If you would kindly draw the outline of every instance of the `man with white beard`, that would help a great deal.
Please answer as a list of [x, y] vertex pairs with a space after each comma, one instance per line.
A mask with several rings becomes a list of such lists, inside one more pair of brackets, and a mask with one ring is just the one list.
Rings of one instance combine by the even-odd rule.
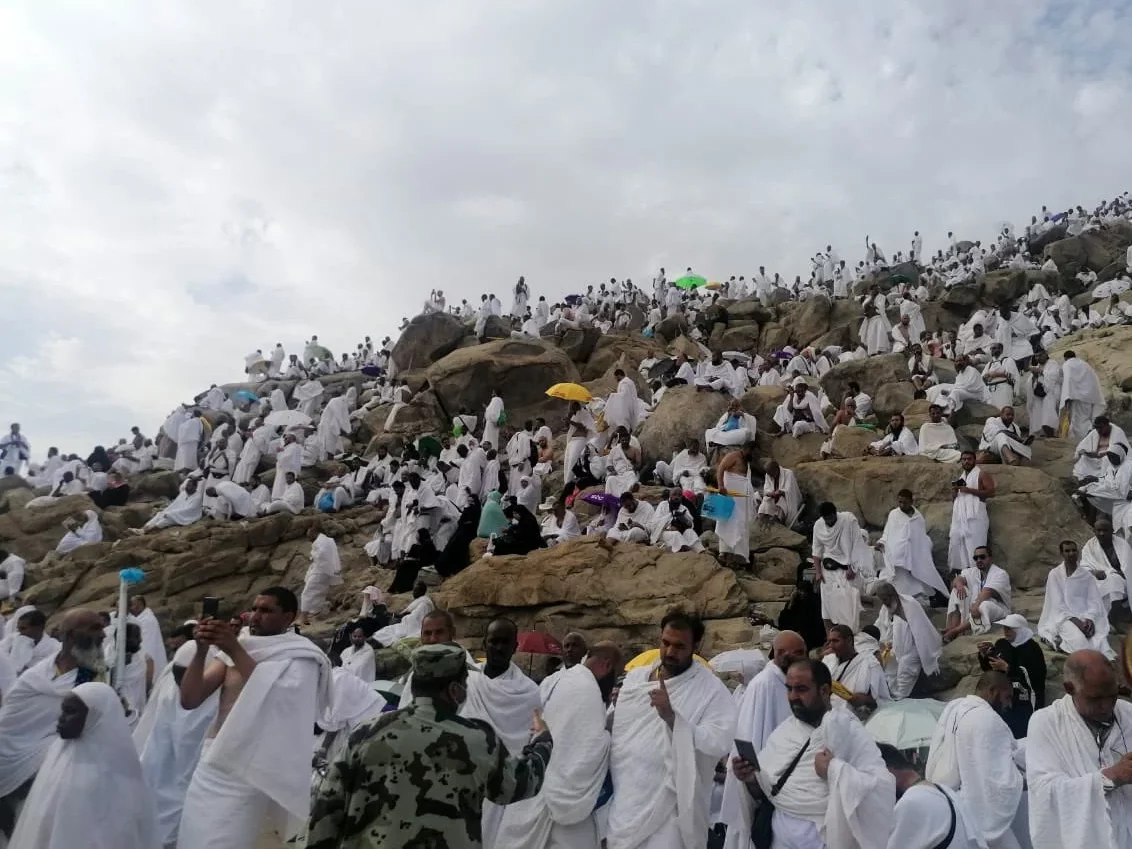
[[1071, 653], [1086, 649], [1098, 651], [1111, 660], [1116, 656], [1108, 641], [1109, 626], [1108, 613], [1101, 595], [1099, 582], [1089, 570], [1081, 567], [1077, 542], [1065, 539], [1059, 546], [1063, 562], [1049, 571], [1041, 615], [1036, 629], [1039, 637], [1060, 652]]
[[80, 608], [67, 612], [60, 623], [61, 646], [55, 655], [44, 659], [24, 672], [4, 695], [0, 709], [0, 815], [0, 838], [11, 834], [11, 828], [52, 743], [57, 737], [56, 727], [63, 699], [77, 686], [96, 679], [106, 672], [102, 652], [103, 629], [101, 618], [92, 610]]
[[[509, 752], [521, 752], [529, 739], [532, 714], [543, 705], [538, 686], [511, 661], [518, 646], [518, 628], [512, 620], [499, 618], [489, 624], [484, 637], [485, 660], [480, 669], [482, 673], [469, 672], [466, 699], [459, 714], [468, 719], [478, 719], [488, 723], [503, 742]], [[485, 801], [483, 806], [482, 825], [483, 846], [492, 847], [503, 816], [504, 807]]]
[[659, 661], [628, 672], [622, 685], [614, 712], [610, 769], [616, 791], [610, 804], [607, 849], [661, 849], [702, 847], [706, 840], [711, 795], [716, 763], [732, 748], [736, 709], [728, 691], [707, 666], [694, 661], [694, 652], [703, 637], [703, 623], [696, 617], [675, 609], [662, 618]]
[[893, 584], [900, 593], [910, 596], [921, 596], [929, 599], [937, 592], [946, 596], [947, 590], [943, 580], [933, 563], [931, 543], [926, 531], [926, 523], [923, 516], [913, 503], [913, 492], [903, 488], [898, 494], [898, 505], [888, 515], [882, 535], [875, 545], [876, 549], [882, 552], [885, 566], [880, 578]]
[[1026, 749], [1026, 770], [1030, 833], [1033, 849], [1066, 849], [1073, 846], [1092, 849], [1121, 849], [1132, 845], [1132, 751], [1126, 727], [1132, 728], [1132, 703], [1118, 699], [1118, 682], [1111, 664], [1098, 652], [1083, 649], [1068, 656], [1064, 669], [1064, 685], [1067, 695], [1033, 714], [1029, 726]]
[[930, 679], [938, 674], [940, 657], [942, 653], [942, 639], [920, 604], [911, 597], [899, 594], [891, 584], [882, 581], [873, 590], [882, 607], [876, 621], [882, 640], [892, 646], [895, 670], [888, 672], [890, 692], [894, 700], [919, 696], [926, 690]]
[[847, 511], [840, 511], [830, 502], [823, 502], [819, 507], [819, 520], [814, 523], [811, 558], [820, 587], [821, 615], [827, 629], [834, 623], [844, 624], [857, 632], [861, 610], [860, 591], [855, 584], [858, 569], [866, 564], [872, 555], [864, 541], [856, 515]]
[[998, 712], [1011, 706], [1013, 691], [1010, 679], [1003, 672], [987, 671], [979, 678], [975, 694], [948, 702], [936, 726], [925, 774], [927, 780], [956, 791], [973, 816], [989, 849], [1020, 849], [1012, 829], [1024, 789], [1024, 780], [1015, 760], [1016, 745], [1012, 732]]
[[794, 662], [787, 671], [786, 683], [792, 715], [771, 734], [754, 765], [739, 757], [732, 761], [731, 768], [755, 798], [773, 800], [772, 820], [773, 846], [794, 849], [869, 849], [886, 845], [895, 799], [895, 784], [873, 740], [859, 721], [847, 711], [830, 709], [832, 680], [829, 669], [819, 661], [807, 658]]
[[[267, 588], [253, 600], [248, 636], [240, 637], [226, 621], [204, 618], [196, 627], [194, 653], [181, 681], [181, 706], [193, 711], [219, 691], [219, 712], [206, 737], [201, 757], [187, 790], [176, 849], [244, 849], [255, 844], [265, 823], [305, 821], [309, 814], [312, 731], [317, 718], [330, 702], [330, 665], [325, 655], [314, 643], [291, 630], [299, 606], [293, 593], [283, 587]], [[218, 651], [215, 659], [209, 659], [212, 648]]]
[[950, 594], [943, 640], [949, 642], [968, 632], [978, 635], [988, 633], [992, 626], [1011, 613], [1012, 588], [1008, 573], [993, 563], [989, 546], [979, 546], [973, 553], [973, 565], [965, 568], [953, 581], [953, 587]]
[[176, 440], [177, 449], [174, 466], [174, 471], [193, 471], [199, 468], [198, 451], [199, 445], [203, 432], [200, 410], [193, 410], [189, 415], [180, 425], [176, 434], [171, 436]]
[[[806, 657], [807, 649], [804, 639], [794, 631], [782, 631], [773, 639], [771, 660], [751, 681], [739, 702], [735, 738], [751, 743], [756, 752], [762, 749], [771, 733], [791, 715], [786, 689], [786, 672], [794, 661]], [[750, 831], [754, 807], [752, 799], [734, 773], [730, 769], [725, 777], [720, 819], [727, 827], [724, 849], [751, 849]], [[737, 748], [732, 745], [731, 758], [738, 757]]]
[[568, 744], [551, 758], [539, 793], [531, 799], [506, 806], [494, 844], [495, 849], [596, 849], [599, 842], [593, 814], [608, 772], [610, 735], [606, 728], [606, 701], [623, 667], [622, 654], [617, 644], [600, 641], [591, 648], [585, 661], [558, 674], [544, 699], [543, 719], [552, 735]]

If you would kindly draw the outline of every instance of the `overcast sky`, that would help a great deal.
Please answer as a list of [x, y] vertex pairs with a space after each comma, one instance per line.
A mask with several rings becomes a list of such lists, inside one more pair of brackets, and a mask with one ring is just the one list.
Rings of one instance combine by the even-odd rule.
[[757, 270], [808, 275], [808, 257], [829, 242], [855, 264], [868, 231], [890, 255], [921, 229], [932, 252], [951, 228], [962, 237], [989, 237], [1000, 220], [1020, 225], [1042, 206], [1090, 205], [1132, 187], [1132, 12], [1126, 0], [870, 0], [866, 3], [638, 0], [417, 0], [406, 2], [280, 0], [80, 3], [9, 0], [0, 11], [0, 421], [21, 421], [38, 460], [50, 445], [85, 454], [96, 443], [112, 444], [135, 423], [151, 436], [172, 406], [211, 385], [240, 379], [244, 354], [280, 341], [293, 353], [312, 332], [336, 352], [392, 332], [438, 286], [455, 302], [493, 290], [508, 305], [514, 280], [524, 273], [535, 295], [558, 296], [613, 276], [648, 280], [660, 265], [723, 277]]

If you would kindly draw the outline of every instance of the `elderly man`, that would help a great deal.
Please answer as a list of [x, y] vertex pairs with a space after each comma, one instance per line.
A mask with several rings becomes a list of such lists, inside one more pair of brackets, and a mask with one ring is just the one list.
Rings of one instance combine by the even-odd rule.
[[739, 757], [732, 759], [731, 769], [754, 797], [773, 801], [772, 829], [775, 847], [859, 849], [886, 846], [895, 800], [895, 783], [870, 735], [850, 712], [830, 709], [832, 681], [828, 667], [818, 661], [806, 658], [794, 662], [787, 673], [786, 683], [792, 715], [773, 732], [758, 755], [757, 766]]
[[855, 632], [858, 628], [861, 609], [860, 591], [856, 585], [857, 570], [871, 557], [856, 516], [849, 511], [840, 511], [830, 502], [823, 502], [819, 507], [819, 520], [814, 524], [811, 559], [816, 575], [815, 581], [820, 584], [821, 614], [827, 629], [834, 623], [846, 624]]
[[1025, 460], [1031, 460], [1033, 436], [1023, 437], [1020, 429], [1015, 420], [1015, 412], [1012, 406], [1004, 406], [997, 417], [989, 417], [985, 423], [979, 447], [979, 451], [990, 457], [998, 457], [1005, 465], [1019, 465]]
[[735, 382], [734, 368], [730, 363], [724, 360], [721, 353], [715, 352], [709, 364], [705, 365], [702, 373], [694, 380], [697, 391], [709, 390], [729, 394], [733, 393]]
[[696, 486], [696, 480], [700, 472], [708, 466], [708, 458], [700, 449], [698, 441], [690, 438], [686, 443], [686, 447], [674, 454], [671, 463], [660, 461], [656, 463], [655, 472], [665, 486], [675, 486], [683, 490], [694, 490]]
[[588, 651], [587, 641], [584, 635], [576, 631], [571, 631], [565, 635], [562, 641], [562, 664], [561, 668], [545, 677], [539, 685], [540, 695], [544, 705], [555, 682], [565, 671], [573, 668], [584, 660]]
[[1070, 653], [1086, 649], [1098, 651], [1111, 660], [1116, 656], [1107, 639], [1109, 630], [1108, 611], [1102, 598], [1099, 582], [1089, 570], [1081, 567], [1077, 542], [1065, 539], [1060, 546], [1063, 562], [1051, 570], [1047, 578], [1044, 602], [1037, 629], [1038, 636], [1059, 651]]
[[980, 546], [974, 552], [973, 563], [954, 578], [948, 604], [946, 625], [943, 635], [944, 643], [949, 642], [968, 632], [980, 635], [989, 632], [992, 626], [1010, 614], [1012, 592], [1010, 578], [1006, 571], [992, 563], [990, 549], [986, 546]]
[[791, 435], [796, 439], [807, 433], [820, 432], [827, 433], [829, 429], [821, 410], [821, 406], [817, 395], [810, 390], [804, 378], [798, 377], [793, 382], [791, 392], [776, 409], [773, 420], [778, 427], [781, 435]]
[[1016, 744], [1012, 732], [1000, 714], [1012, 704], [1013, 690], [1009, 677], [1001, 672], [988, 670], [979, 678], [975, 694], [948, 702], [936, 726], [926, 770], [926, 780], [956, 791], [971, 813], [990, 849], [1018, 849], [1019, 844], [1011, 829], [1023, 795], [1023, 776], [1015, 761]]
[[696, 617], [674, 609], [661, 620], [660, 659], [653, 664], [629, 671], [620, 690], [613, 720], [610, 768], [613, 784], [618, 789], [610, 803], [607, 849], [662, 849], [703, 845], [707, 833], [710, 801], [716, 765], [732, 746], [736, 716], [734, 703], [728, 691], [707, 666], [696, 662], [693, 655], [704, 635], [703, 623]]
[[729, 403], [728, 408], [717, 422], [715, 427], [708, 429], [705, 433], [705, 443], [710, 450], [712, 446], [739, 446], [755, 440], [757, 433], [757, 421], [755, 417], [745, 411], [740, 400], [736, 398]]
[[1065, 697], [1032, 714], [1026, 748], [1026, 774], [1029, 790], [1030, 833], [1034, 849], [1064, 849], [1071, 847], [1110, 849], [1132, 846], [1132, 745], [1132, 737], [1122, 729], [1132, 728], [1132, 704], [1118, 700], [1118, 684], [1115, 672], [1104, 656], [1090, 649], [1071, 653], [1064, 666]]
[[930, 681], [939, 672], [939, 662], [942, 652], [942, 639], [921, 605], [911, 597], [899, 594], [891, 584], [882, 581], [875, 588], [875, 594], [882, 607], [877, 623], [883, 639], [891, 645], [895, 660], [895, 671], [889, 680], [891, 697], [896, 700], [912, 697], [923, 697], [928, 694]]

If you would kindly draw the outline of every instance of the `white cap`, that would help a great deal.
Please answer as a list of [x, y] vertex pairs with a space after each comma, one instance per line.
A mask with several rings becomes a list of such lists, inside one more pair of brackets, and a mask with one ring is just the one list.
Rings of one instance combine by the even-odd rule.
[[1020, 614], [1014, 613], [993, 624], [1005, 627], [1017, 630], [1017, 629], [1030, 627], [1025, 617]]

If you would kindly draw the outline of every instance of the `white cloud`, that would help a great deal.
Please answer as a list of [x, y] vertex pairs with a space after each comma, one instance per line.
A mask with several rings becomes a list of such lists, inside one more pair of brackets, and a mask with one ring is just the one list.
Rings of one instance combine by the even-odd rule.
[[0, 388], [6, 412], [22, 421], [38, 455], [50, 444], [77, 451], [115, 439], [135, 423], [152, 433], [171, 406], [213, 383], [239, 378], [243, 354], [282, 341], [293, 351], [312, 332], [338, 350], [391, 332], [435, 284], [457, 299], [491, 290], [503, 296], [521, 273], [539, 293], [559, 294], [617, 275], [646, 280], [658, 266], [750, 275], [760, 264], [789, 276], [808, 273], [807, 256], [828, 243], [857, 258], [866, 231], [892, 252], [918, 228], [934, 247], [948, 230], [984, 237], [1000, 218], [1020, 222], [1038, 207], [1088, 203], [1128, 188], [1132, 66], [1121, 36], [1132, 30], [1132, 14], [1123, 2], [878, 0], [864, 5], [832, 1], [786, 4], [748, 0], [530, 3], [513, 0], [429, 0], [411, 4], [264, 2], [46, 4], [23, 0], [0, 9]]

